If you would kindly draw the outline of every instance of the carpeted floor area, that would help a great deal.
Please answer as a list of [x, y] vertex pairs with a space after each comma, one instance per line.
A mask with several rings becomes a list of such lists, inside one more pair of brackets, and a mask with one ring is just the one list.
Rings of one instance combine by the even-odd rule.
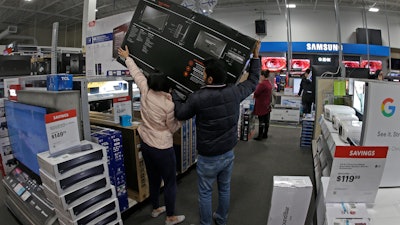
[[[272, 193], [272, 180], [274, 175], [287, 176], [309, 176], [314, 183], [313, 165], [312, 158], [311, 149], [300, 148], [300, 140], [301, 128], [297, 126], [271, 125], [268, 140], [260, 141], [251, 140], [246, 142], [240, 141], [235, 150], [236, 159], [233, 171], [231, 189], [231, 204], [228, 225], [262, 225], [267, 224], [269, 210]], [[197, 196], [197, 176], [195, 167], [178, 179], [178, 189], [176, 207], [176, 214], [185, 214], [186, 218], [182, 225], [199, 225], [199, 218]], [[164, 225], [165, 215], [155, 218], [150, 218], [151, 204], [147, 201], [130, 215], [125, 215], [124, 224], [129, 225]], [[309, 216], [306, 222], [306, 225], [312, 224], [312, 216]], [[216, 206], [216, 201], [217, 195], [214, 193], [213, 199], [214, 209]], [[312, 201], [310, 215], [312, 212], [314, 203]]]
[[[314, 183], [313, 165], [311, 149], [300, 148], [300, 136], [301, 130], [300, 126], [271, 125], [268, 139], [261, 141], [249, 140], [251, 141], [240, 141], [235, 150], [236, 159], [233, 171], [231, 189], [231, 205], [228, 223], [230, 225], [265, 225], [267, 222], [272, 192], [272, 179], [274, 175], [297, 176], [310, 176]], [[182, 225], [199, 225], [199, 218], [197, 196], [197, 175], [194, 167], [179, 177], [176, 210], [176, 214], [184, 214], [186, 218]], [[151, 210], [151, 206], [148, 200], [136, 206], [123, 215], [125, 225], [161, 225], [165, 224], [165, 213], [157, 218], [151, 218], [150, 214]], [[2, 186], [0, 189], [0, 217], [3, 221], [7, 221], [7, 225], [15, 225], [19, 224], [16, 220], [4, 205], [4, 190]], [[312, 216], [309, 216], [305, 225], [312, 225]], [[216, 206], [216, 193], [213, 198], [214, 209]], [[312, 212], [314, 203], [312, 201], [310, 215]]]

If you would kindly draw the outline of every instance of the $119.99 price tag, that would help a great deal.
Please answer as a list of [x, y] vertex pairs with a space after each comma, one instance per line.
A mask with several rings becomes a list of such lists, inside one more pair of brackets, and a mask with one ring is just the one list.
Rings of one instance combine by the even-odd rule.
[[387, 146], [337, 146], [335, 151], [326, 198], [326, 202], [374, 202], [380, 183], [386, 159], [388, 148]]
[[49, 146], [49, 150], [51, 154], [59, 152], [63, 150], [80, 144], [79, 131], [76, 114], [76, 109], [48, 114], [47, 114], [45, 119], [46, 123], [46, 129]]

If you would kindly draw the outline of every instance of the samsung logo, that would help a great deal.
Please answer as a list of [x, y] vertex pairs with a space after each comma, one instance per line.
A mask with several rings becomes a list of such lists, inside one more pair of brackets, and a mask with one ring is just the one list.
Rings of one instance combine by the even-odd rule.
[[371, 150], [367, 151], [363, 151], [359, 150], [359, 151], [352, 150], [351, 152], [350, 150], [350, 156], [375, 156], [375, 151]]
[[307, 43], [306, 46], [307, 51], [325, 51], [334, 52], [339, 51], [339, 46], [338, 44], [328, 43]]

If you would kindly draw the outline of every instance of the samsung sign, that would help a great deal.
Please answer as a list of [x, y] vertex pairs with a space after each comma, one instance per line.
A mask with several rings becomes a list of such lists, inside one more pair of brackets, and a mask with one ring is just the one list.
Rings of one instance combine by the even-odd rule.
[[316, 51], [321, 52], [319, 51], [330, 52], [335, 52], [339, 51], [339, 44], [331, 43], [306, 43], [306, 50], [309, 51]]
[[[339, 44], [330, 42], [292, 42], [292, 53], [322, 53], [337, 54], [339, 51]], [[365, 55], [369, 54], [372, 56], [389, 56], [390, 49], [386, 46], [359, 44], [342, 43], [342, 48], [343, 54], [348, 54]], [[262, 42], [260, 52], [287, 52], [288, 48], [288, 42]]]

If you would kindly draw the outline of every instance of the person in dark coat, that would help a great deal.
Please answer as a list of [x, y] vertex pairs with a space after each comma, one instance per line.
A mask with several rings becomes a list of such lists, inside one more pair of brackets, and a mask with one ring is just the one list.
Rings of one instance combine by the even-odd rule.
[[[173, 91], [173, 98], [175, 105], [175, 117], [179, 120], [186, 120], [196, 116], [196, 134], [198, 155], [196, 168], [198, 176], [198, 194], [200, 217], [200, 225], [211, 225], [213, 219], [216, 225], [225, 225], [227, 222], [230, 203], [230, 187], [234, 158], [234, 148], [238, 142], [238, 126], [240, 103], [254, 91], [258, 82], [261, 69], [261, 63], [259, 57], [260, 44], [258, 41], [253, 52], [253, 57], [250, 61], [249, 77], [244, 81], [238, 84], [225, 84], [227, 73], [224, 62], [217, 59], [212, 59], [204, 61], [204, 81], [206, 85], [199, 90], [189, 95], [185, 101], [179, 98], [179, 96]], [[213, 182], [218, 183], [218, 203], [217, 209], [213, 212], [212, 205]]]
[[298, 96], [302, 96], [302, 102], [303, 112], [304, 114], [308, 114], [311, 113], [312, 104], [314, 101], [314, 87], [312, 81], [311, 73], [310, 69], [307, 69], [305, 72], [304, 76], [301, 81], [299, 90], [298, 95]]
[[263, 70], [261, 73], [259, 84], [258, 84], [254, 93], [255, 104], [253, 114], [258, 116], [259, 123], [259, 127], [258, 136], [253, 139], [260, 140], [268, 138], [268, 133], [270, 117], [272, 92], [273, 87], [269, 79], [270, 74], [270, 70]]

